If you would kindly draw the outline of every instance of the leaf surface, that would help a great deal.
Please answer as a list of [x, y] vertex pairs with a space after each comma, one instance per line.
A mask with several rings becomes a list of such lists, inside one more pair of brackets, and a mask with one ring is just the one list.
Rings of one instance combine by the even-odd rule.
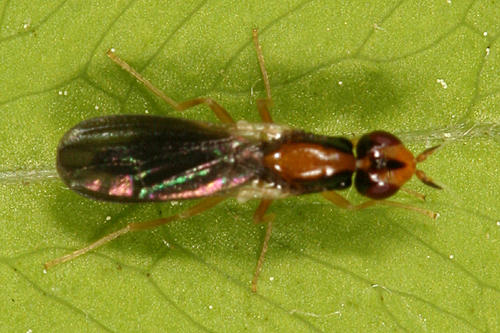
[[[4, 1], [0, 3], [0, 234], [0, 309], [1, 328], [12, 331], [380, 331], [391, 329], [413, 331], [500, 331], [500, 309], [500, 152], [500, 3], [493, 1], [384, 1], [359, 2], [299, 1], [260, 2], [256, 1], [172, 1], [155, 4], [136, 1]], [[251, 28], [258, 27], [274, 99], [273, 120], [322, 134], [354, 136], [379, 128], [396, 133], [416, 153], [439, 142], [443, 145], [421, 168], [445, 189], [437, 192], [413, 179], [407, 187], [428, 195], [424, 203], [401, 192], [394, 200], [439, 212], [436, 222], [414, 212], [382, 207], [355, 212], [343, 211], [315, 195], [276, 201], [269, 210], [277, 216], [257, 295], [250, 293], [250, 283], [263, 237], [263, 228], [250, 222], [257, 202], [241, 204], [232, 199], [197, 217], [151, 231], [127, 235], [79, 259], [44, 272], [42, 263], [85, 245], [131, 222], [138, 222], [169, 215], [188, 207], [192, 202], [143, 205], [108, 204], [85, 199], [67, 190], [59, 180], [53, 180], [57, 140], [75, 123], [94, 116], [125, 113], [168, 115], [215, 122], [216, 118], [203, 106], [178, 114], [111, 62], [104, 53], [110, 48], [177, 101], [208, 95], [225, 107], [235, 119], [259, 121], [255, 100], [265, 94], [251, 38]], [[365, 200], [351, 190], [344, 193], [353, 203]]]

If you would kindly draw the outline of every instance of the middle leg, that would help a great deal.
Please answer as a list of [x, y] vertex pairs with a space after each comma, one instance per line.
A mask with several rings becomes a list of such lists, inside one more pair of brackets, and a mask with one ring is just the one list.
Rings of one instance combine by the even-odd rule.
[[258, 260], [252, 281], [252, 286], [251, 288], [254, 293], [257, 291], [257, 282], [264, 262], [266, 251], [267, 253], [268, 245], [272, 232], [272, 223], [274, 219], [274, 214], [264, 215], [273, 200], [266, 199], [262, 199], [253, 217], [254, 223], [259, 223], [266, 222], [266, 231], [263, 242], [260, 255]]
[[271, 123], [273, 122], [270, 114], [269, 109], [273, 104], [271, 93], [270, 85], [267, 71], [265, 67], [265, 64], [261, 46], [258, 39], [258, 30], [253, 28], [252, 34], [254, 45], [256, 49], [257, 56], [266, 92], [266, 99], [257, 99], [257, 105], [259, 113], [263, 122]]

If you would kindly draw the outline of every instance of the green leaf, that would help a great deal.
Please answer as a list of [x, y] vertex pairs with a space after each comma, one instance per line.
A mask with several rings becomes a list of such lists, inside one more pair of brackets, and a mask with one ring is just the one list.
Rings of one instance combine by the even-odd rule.
[[[4, 1], [0, 3], [0, 240], [0, 327], [6, 331], [379, 331], [500, 331], [500, 152], [500, 3], [493, 1], [372, 1], [368, 2], [298, 1], [169, 1], [164, 3], [128, 1]], [[108, 59], [104, 53], [111, 48], [171, 97], [179, 101], [206, 95], [218, 100], [235, 119], [259, 121], [255, 100], [265, 94], [251, 38], [251, 29], [257, 26], [273, 90], [273, 120], [319, 133], [352, 137], [377, 128], [394, 132], [416, 153], [439, 142], [444, 145], [420, 167], [445, 189], [440, 192], [413, 180], [406, 187], [427, 194], [425, 203], [401, 192], [393, 200], [439, 212], [440, 218], [435, 221], [414, 212], [380, 206], [356, 212], [339, 210], [316, 194], [274, 202], [270, 209], [277, 219], [256, 295], [249, 290], [264, 230], [250, 221], [257, 202], [241, 204], [232, 199], [201, 215], [151, 231], [126, 235], [86, 256], [44, 272], [42, 263], [83, 246], [127, 224], [175, 214], [191, 204], [120, 205], [97, 202], [74, 194], [53, 178], [57, 142], [66, 130], [80, 121], [95, 116], [124, 113], [169, 115], [216, 122], [216, 118], [205, 106], [177, 114]], [[355, 203], [365, 201], [351, 189], [344, 194]]]

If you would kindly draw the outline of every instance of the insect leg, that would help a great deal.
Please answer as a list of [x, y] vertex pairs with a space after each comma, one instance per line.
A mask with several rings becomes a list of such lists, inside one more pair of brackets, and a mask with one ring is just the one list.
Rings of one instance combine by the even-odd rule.
[[200, 104], [204, 104], [211, 108], [211, 109], [221, 122], [231, 124], [235, 123], [232, 118], [225, 109], [212, 99], [210, 98], [197, 98], [179, 103], [163, 93], [163, 92], [154, 86], [150, 81], [145, 78], [127, 63], [116, 55], [111, 50], [107, 50], [107, 55], [110, 59], [134, 77], [153, 93], [164, 101], [178, 111], [182, 111]]
[[422, 214], [430, 217], [434, 219], [438, 218], [438, 214], [435, 212], [417, 207], [397, 202], [386, 200], [369, 200], [363, 203], [356, 205], [351, 204], [347, 199], [335, 192], [331, 191], [326, 191], [321, 194], [328, 200], [334, 204], [342, 208], [350, 210], [359, 210], [373, 206], [378, 205], [383, 205], [395, 207], [415, 211]]
[[252, 281], [252, 286], [251, 288], [253, 292], [257, 292], [257, 283], [264, 261], [272, 231], [272, 222], [274, 219], [274, 214], [265, 215], [266, 211], [272, 202], [273, 200], [266, 199], [262, 199], [253, 217], [255, 223], [267, 222], [265, 235], [259, 258], [256, 267]]
[[270, 114], [269, 109], [273, 104], [271, 93], [270, 85], [267, 71], [265, 67], [265, 64], [261, 46], [258, 40], [258, 31], [256, 28], [252, 30], [252, 34], [254, 45], [255, 46], [258, 60], [260, 69], [262, 74], [264, 84], [266, 92], [266, 99], [257, 99], [257, 105], [259, 113], [263, 122], [271, 123], [273, 122]]
[[271, 218], [273, 219], [274, 218], [274, 214], [269, 214], [265, 215], [265, 213], [273, 201], [274, 200], [266, 199], [262, 199], [258, 207], [253, 216], [253, 220], [255, 224], [257, 224], [265, 222], [269, 219]]
[[419, 192], [403, 187], [399, 189], [421, 200], [425, 200], [425, 195]]
[[182, 212], [163, 218], [161, 218], [141, 223], [131, 223], [119, 230], [105, 236], [93, 243], [85, 247], [63, 256], [47, 262], [44, 265], [46, 269], [50, 268], [57, 265], [74, 259], [107, 243], [129, 232], [151, 229], [155, 228], [176, 220], [188, 218], [201, 213], [213, 207], [225, 199], [224, 197], [209, 197], [204, 199], [195, 205]]

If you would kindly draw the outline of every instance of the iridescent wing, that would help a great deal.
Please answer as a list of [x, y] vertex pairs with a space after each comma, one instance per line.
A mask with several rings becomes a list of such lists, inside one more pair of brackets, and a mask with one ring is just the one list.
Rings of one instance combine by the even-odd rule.
[[62, 179], [71, 189], [83, 195], [102, 200], [124, 202], [140, 202], [196, 198], [227, 192], [244, 184], [255, 177], [260, 165], [259, 160], [260, 149], [258, 143], [253, 143], [240, 137], [236, 138], [228, 132], [227, 127], [168, 117], [120, 115], [121, 116], [100, 117], [81, 122], [65, 134], [58, 147], [57, 168]]

